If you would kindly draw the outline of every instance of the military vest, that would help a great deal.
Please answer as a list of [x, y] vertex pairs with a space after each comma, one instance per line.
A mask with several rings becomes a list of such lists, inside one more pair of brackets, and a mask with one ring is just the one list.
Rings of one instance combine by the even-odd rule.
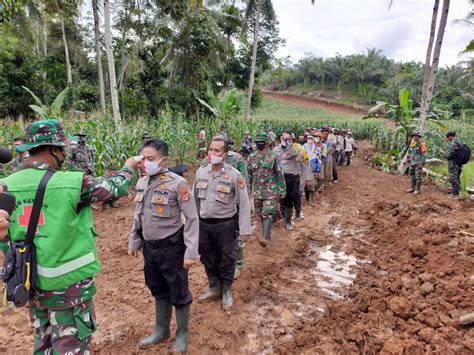
[[[80, 198], [82, 184], [83, 172], [56, 172], [48, 183], [34, 239], [34, 244], [36, 248], [37, 270], [37, 287], [44, 290], [56, 290], [66, 287], [97, 274], [100, 270], [95, 241], [95, 235], [92, 214], [90, 206], [85, 206], [78, 212], [76, 211]], [[2, 180], [8, 185], [8, 191], [16, 197], [16, 207], [10, 218], [10, 236], [13, 241], [24, 240], [32, 210], [37, 188], [45, 170], [28, 168], [17, 172]]]

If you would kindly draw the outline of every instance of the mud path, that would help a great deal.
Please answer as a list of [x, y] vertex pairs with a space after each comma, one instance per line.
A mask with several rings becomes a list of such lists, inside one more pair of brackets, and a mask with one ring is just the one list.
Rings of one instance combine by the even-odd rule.
[[[413, 353], [466, 354], [474, 353], [474, 329], [457, 325], [459, 315], [474, 311], [474, 227], [472, 203], [450, 200], [434, 188], [425, 185], [421, 196], [403, 194], [408, 180], [369, 168], [362, 159], [369, 144], [361, 143], [359, 153], [352, 166], [339, 168], [340, 180], [318, 196], [315, 207], [304, 204], [304, 218], [290, 234], [280, 224], [276, 227], [272, 245], [264, 250], [257, 242], [261, 227], [257, 221], [253, 240], [247, 244], [245, 271], [233, 286], [235, 305], [231, 313], [224, 313], [217, 303], [193, 303], [189, 345], [190, 354], [282, 353], [333, 354]], [[126, 254], [128, 232], [131, 225], [133, 203], [124, 198], [120, 208], [95, 213], [98, 241], [103, 270], [97, 278], [98, 291], [96, 301], [100, 328], [94, 338], [94, 350], [99, 353], [141, 353], [136, 346], [138, 340], [152, 330], [154, 319], [153, 302], [142, 278], [143, 258], [133, 259]], [[0, 309], [0, 353], [31, 350], [32, 334], [25, 310]], [[207, 288], [203, 267], [198, 265], [190, 271], [190, 286], [195, 297]], [[150, 348], [149, 353], [168, 353], [172, 341]]]

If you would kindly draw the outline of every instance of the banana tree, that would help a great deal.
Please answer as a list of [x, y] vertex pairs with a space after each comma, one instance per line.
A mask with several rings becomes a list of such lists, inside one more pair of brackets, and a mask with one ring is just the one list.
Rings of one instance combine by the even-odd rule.
[[199, 103], [211, 111], [214, 116], [220, 119], [228, 119], [234, 116], [239, 113], [240, 107], [240, 96], [237, 95], [237, 90], [233, 89], [225, 92], [221, 92], [217, 97], [214, 93], [209, 87], [207, 94], [208, 98], [208, 103], [202, 99], [198, 98]]
[[33, 104], [28, 106], [45, 120], [46, 119], [53, 118], [57, 118], [61, 117], [62, 113], [62, 107], [67, 94], [68, 94], [69, 88], [65, 88], [61, 93], [60, 92], [50, 105], [44, 104], [40, 98], [28, 88], [24, 86], [21, 87], [28, 92], [33, 98], [36, 101], [37, 105]]

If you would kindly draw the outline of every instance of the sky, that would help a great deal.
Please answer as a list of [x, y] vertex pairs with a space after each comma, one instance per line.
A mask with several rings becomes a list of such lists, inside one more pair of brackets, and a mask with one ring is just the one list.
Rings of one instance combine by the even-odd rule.
[[[385, 55], [398, 61], [425, 61], [434, 0], [395, 0], [389, 11], [389, 0], [316, 0], [313, 7], [310, 0], [272, 0], [280, 25], [280, 36], [286, 40], [286, 46], [279, 49], [276, 55], [280, 57], [290, 57], [291, 62], [296, 62], [308, 53], [325, 58], [333, 56], [337, 53], [344, 55], [364, 52], [369, 48], [381, 49]], [[474, 37], [474, 29], [460, 24], [455, 24], [452, 20], [464, 18], [470, 10], [469, 0], [451, 0], [450, 9], [440, 59], [440, 66], [453, 65], [464, 59], [458, 55]]]

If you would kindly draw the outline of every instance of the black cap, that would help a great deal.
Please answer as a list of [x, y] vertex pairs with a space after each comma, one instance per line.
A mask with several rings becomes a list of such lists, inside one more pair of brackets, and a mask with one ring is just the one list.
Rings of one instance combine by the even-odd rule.
[[456, 136], [456, 133], [453, 131], [448, 131], [446, 134], [446, 138], [452, 137]]

